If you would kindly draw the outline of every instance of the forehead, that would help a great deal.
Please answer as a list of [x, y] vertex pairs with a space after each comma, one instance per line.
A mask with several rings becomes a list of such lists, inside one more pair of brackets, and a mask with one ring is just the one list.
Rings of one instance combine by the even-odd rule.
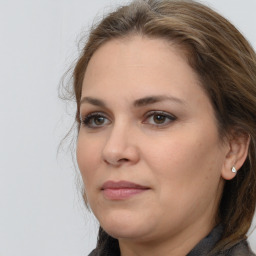
[[88, 65], [86, 72], [89, 70], [92, 65], [95, 67], [95, 65], [104, 67], [108, 67], [109, 64], [114, 65], [114, 64], [118, 65], [120, 64], [128, 66], [144, 66], [148, 61], [148, 64], [157, 66], [160, 64], [164, 64], [164, 61], [168, 59], [168, 52], [180, 57], [179, 58], [183, 61], [187, 61], [185, 52], [187, 51], [177, 44], [173, 43], [161, 38], [150, 38], [146, 36], [135, 35], [131, 35], [123, 38], [112, 39], [108, 41], [99, 47], [94, 53]]
[[[83, 94], [93, 90], [106, 90], [110, 84], [113, 85], [117, 85], [123, 89], [131, 88], [136, 89], [141, 88], [145, 89], [156, 86], [156, 90], [159, 84], [160, 83], [168, 85], [173, 84], [185, 84], [188, 86], [191, 84], [195, 84], [200, 85], [199, 80], [197, 75], [187, 63], [184, 52], [179, 48], [163, 39], [155, 39], [138, 36], [132, 36], [127, 38], [111, 40], [101, 46], [93, 55], [88, 65], [83, 82]], [[181, 85], [179, 89], [183, 89]]]

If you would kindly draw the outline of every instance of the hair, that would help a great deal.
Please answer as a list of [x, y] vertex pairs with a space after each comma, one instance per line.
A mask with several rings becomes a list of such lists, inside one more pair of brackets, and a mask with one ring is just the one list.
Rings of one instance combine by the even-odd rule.
[[[219, 207], [218, 217], [224, 228], [223, 236], [215, 249], [226, 248], [239, 241], [246, 238], [246, 234], [251, 225], [256, 205], [256, 85], [256, 56], [254, 50], [243, 36], [230, 22], [208, 7], [194, 1], [180, 0], [136, 0], [128, 4], [120, 7], [108, 15], [100, 22], [93, 27], [83, 50], [73, 70], [73, 91], [77, 102], [76, 120], [79, 132], [80, 120], [80, 104], [82, 84], [87, 66], [95, 51], [105, 43], [113, 39], [126, 38], [133, 35], [139, 35], [150, 38], [164, 39], [184, 50], [188, 62], [191, 67], [198, 75], [202, 87], [206, 92], [214, 108], [220, 136], [227, 136], [231, 129], [250, 137], [248, 157], [234, 179], [226, 181]], [[118, 242], [111, 237], [100, 227], [97, 249], [101, 247], [107, 241]]]

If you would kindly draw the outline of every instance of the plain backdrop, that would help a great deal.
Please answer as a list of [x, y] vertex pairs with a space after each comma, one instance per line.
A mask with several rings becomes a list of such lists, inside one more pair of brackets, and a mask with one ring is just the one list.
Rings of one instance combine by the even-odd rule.
[[[100, 17], [119, 3], [127, 1], [101, 0], [0, 0], [0, 92], [0, 256], [78, 256], [87, 255], [96, 244], [97, 223], [84, 208], [77, 188], [76, 175], [69, 152], [62, 149], [57, 157], [57, 149], [61, 139], [72, 125], [74, 104], [65, 105], [58, 97], [58, 85], [64, 72], [66, 71], [78, 54], [77, 46], [81, 35], [89, 29], [96, 15]], [[244, 34], [256, 49], [255, 13], [256, 7], [256, 0], [208, 0], [202, 2], [207, 3], [233, 22]], [[250, 236], [250, 244], [256, 252], [256, 230]]]

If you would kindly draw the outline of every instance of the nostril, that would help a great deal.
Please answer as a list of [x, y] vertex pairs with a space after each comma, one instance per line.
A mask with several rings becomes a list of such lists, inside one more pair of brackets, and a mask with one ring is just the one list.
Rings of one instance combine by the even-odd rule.
[[139, 159], [139, 154], [137, 148], [133, 146], [130, 146], [124, 145], [124, 147], [113, 147], [110, 145], [112, 147], [105, 147], [102, 152], [102, 159], [105, 163], [109, 165], [118, 166], [124, 164], [129, 164], [127, 163], [136, 164]]
[[118, 166], [123, 163], [128, 162], [129, 162], [129, 159], [125, 158], [122, 158], [116, 161], [112, 160], [113, 161], [109, 160], [106, 160], [105, 158], [104, 162], [108, 164], [110, 164], [114, 166]]
[[118, 162], [126, 162], [130, 160], [126, 158], [125, 158], [120, 159]]

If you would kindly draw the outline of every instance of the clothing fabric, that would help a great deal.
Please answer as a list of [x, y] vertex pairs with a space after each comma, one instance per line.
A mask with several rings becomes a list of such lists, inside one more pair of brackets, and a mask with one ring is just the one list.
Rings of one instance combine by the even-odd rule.
[[[219, 225], [213, 229], [208, 236], [207, 236], [198, 243], [191, 252], [186, 255], [187, 256], [209, 256], [207, 255], [216, 256], [256, 256], [251, 250], [246, 240], [242, 240], [235, 244], [231, 247], [223, 251], [218, 252], [214, 254], [210, 254], [210, 252], [214, 247], [216, 244], [220, 239], [223, 231], [223, 226]], [[120, 256], [120, 252], [118, 242], [116, 239], [110, 238], [109, 239], [105, 244], [101, 250], [96, 249], [91, 252], [88, 256]]]

